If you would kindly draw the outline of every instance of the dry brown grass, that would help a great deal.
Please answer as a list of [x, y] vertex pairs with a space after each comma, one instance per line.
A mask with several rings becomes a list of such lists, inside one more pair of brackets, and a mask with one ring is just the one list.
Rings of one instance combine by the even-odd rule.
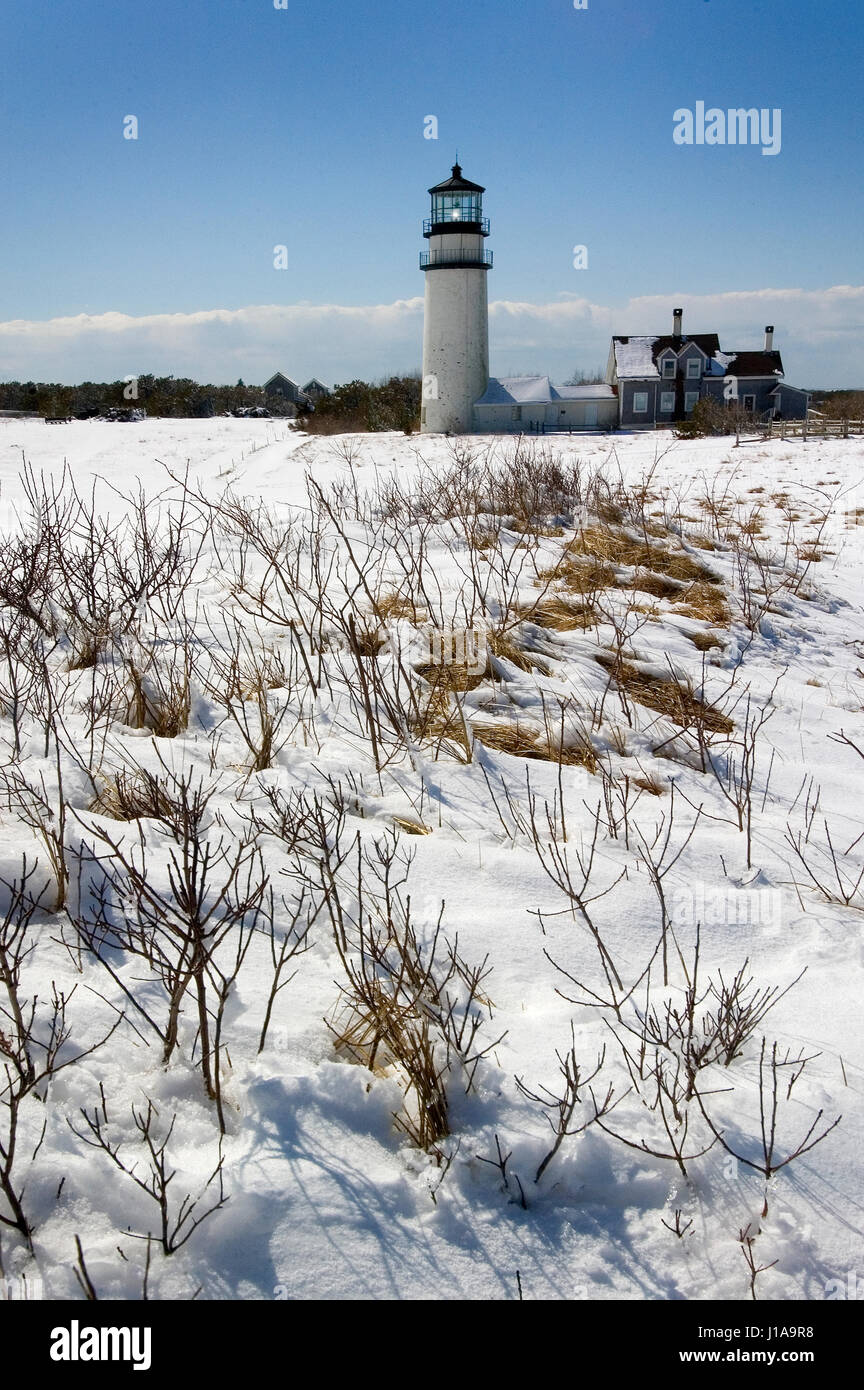
[[520, 669], [526, 672], [539, 668], [545, 669], [547, 663], [539, 658], [534, 658], [531, 653], [524, 650], [519, 645], [515, 634], [511, 631], [505, 632], [487, 632], [487, 649], [497, 657], [505, 659]]
[[453, 663], [445, 664], [426, 664], [415, 669], [432, 688], [445, 693], [469, 691], [475, 689], [487, 679], [487, 670], [478, 673], [469, 668], [465, 663]]
[[600, 495], [595, 502], [595, 511], [601, 521], [607, 524], [620, 524], [624, 518], [624, 508], [610, 497]]
[[129, 821], [142, 818], [163, 818], [169, 815], [174, 808], [174, 802], [159, 779], [151, 773], [143, 771], [121, 771], [110, 776], [101, 778], [98, 793], [89, 805], [89, 810], [96, 814], [119, 821]]
[[708, 632], [695, 632], [686, 634], [689, 639], [699, 651], [706, 651], [719, 648], [723, 648], [724, 644], [722, 640], [712, 633]]
[[524, 546], [533, 544], [541, 538], [562, 538], [565, 534], [565, 528], [559, 525], [543, 526], [522, 517], [520, 518], [512, 518], [514, 525], [511, 529], [520, 531], [521, 537], [516, 546]]
[[550, 579], [557, 580], [570, 591], [584, 595], [617, 586], [617, 580], [615, 572], [611, 565], [590, 556], [574, 556], [571, 545], [565, 552], [562, 561], [558, 566], [542, 571], [540, 577], [545, 580]]
[[710, 569], [681, 549], [649, 545], [622, 530], [609, 527], [585, 527], [569, 548], [575, 553], [585, 554], [612, 565], [647, 569], [675, 580], [718, 582], [718, 578]]
[[423, 823], [405, 816], [393, 815], [393, 823], [404, 832], [413, 835], [427, 835], [432, 833], [431, 828]]
[[416, 605], [411, 599], [399, 594], [395, 590], [377, 597], [376, 604], [377, 612], [380, 620], [385, 621], [403, 619], [408, 619], [414, 624], [426, 621], [427, 611], [423, 608]]
[[554, 595], [550, 595], [543, 598], [533, 605], [528, 605], [520, 608], [519, 613], [523, 620], [532, 622], [544, 628], [560, 631], [584, 630], [596, 626], [597, 616], [591, 603], [574, 603]]
[[359, 657], [372, 659], [377, 657], [386, 641], [385, 634], [378, 625], [374, 617], [370, 616], [355, 624], [353, 636], [356, 644], [356, 652]]
[[654, 774], [645, 774], [634, 779], [632, 784], [651, 795], [658, 796], [663, 795], [666, 789], [665, 785], [661, 778]]
[[[461, 663], [437, 664], [427, 663], [414, 669], [429, 685], [433, 694], [440, 703], [449, 704], [449, 694], [473, 690], [495, 675], [487, 655], [485, 669], [479, 673]], [[487, 653], [506, 660], [526, 673], [538, 669], [546, 671], [549, 665], [542, 657], [534, 655], [521, 647], [516, 634], [511, 630], [504, 632], [487, 631], [486, 636]], [[540, 623], [532, 610], [526, 610], [524, 616]], [[439, 709], [435, 719], [443, 712]]]
[[599, 653], [595, 659], [609, 671], [615, 684], [637, 703], [661, 713], [684, 729], [700, 723], [708, 732], [729, 733], [734, 727], [733, 721], [719, 709], [700, 700], [690, 684], [640, 671], [636, 666], [610, 653]]
[[488, 748], [528, 759], [543, 760], [570, 766], [581, 766], [593, 773], [597, 766], [597, 758], [591, 745], [586, 740], [573, 745], [561, 747], [537, 730], [518, 723], [513, 724], [480, 722], [473, 722], [471, 728], [474, 735]]
[[452, 745], [467, 761], [469, 756], [469, 745], [464, 719], [460, 709], [452, 697], [451, 690], [439, 683], [432, 684], [416, 718], [411, 722], [411, 732], [421, 742], [434, 744], [438, 748], [444, 743]]
[[646, 567], [660, 572], [669, 578], [681, 581], [714, 584], [721, 583], [720, 578], [709, 568], [684, 551], [659, 551], [653, 546], [644, 559], [638, 562]]
[[687, 536], [689, 543], [700, 549], [712, 551], [716, 550], [716, 545], [709, 537], [703, 534], [691, 534]]
[[617, 754], [622, 757], [629, 756], [626, 730], [617, 725], [611, 725], [608, 730], [608, 735], [609, 741]]
[[133, 663], [129, 665], [129, 673], [132, 690], [126, 721], [130, 727], [149, 729], [157, 738], [175, 738], [187, 729], [191, 705], [191, 687], [186, 672], [168, 672], [161, 675], [157, 692], [152, 696], [145, 691], [144, 676]]
[[707, 622], [717, 626], [728, 626], [731, 620], [731, 616], [722, 587], [712, 583], [697, 581], [681, 594], [678, 609], [683, 615]]
[[668, 579], [658, 574], [648, 571], [637, 570], [631, 585], [632, 589], [639, 592], [646, 593], [654, 597], [664, 599], [673, 599], [681, 596], [683, 587], [681, 582]]
[[553, 539], [561, 538], [566, 534], [564, 529], [561, 525], [543, 526], [532, 524], [528, 527], [521, 521], [517, 528], [521, 532], [520, 539], [515, 542], [516, 548], [536, 548], [540, 539], [548, 538]]
[[[561, 748], [554, 738], [523, 723], [476, 721], [466, 723], [456, 703], [445, 690], [431, 689], [421, 716], [412, 726], [412, 733], [422, 741], [434, 743], [437, 747], [447, 744], [467, 761], [470, 757], [470, 742], [478, 738], [487, 748], [528, 759], [548, 761], [569, 766], [581, 766], [593, 773], [597, 767], [597, 757], [587, 739]], [[426, 833], [415, 829], [408, 833]]]
[[108, 638], [104, 635], [86, 634], [75, 645], [75, 650], [69, 661], [67, 668], [70, 672], [94, 668], [105, 653]]

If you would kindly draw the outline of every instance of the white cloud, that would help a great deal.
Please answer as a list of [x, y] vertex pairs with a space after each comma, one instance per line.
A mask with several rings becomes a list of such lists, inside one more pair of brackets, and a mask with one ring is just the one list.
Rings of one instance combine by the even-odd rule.
[[113, 312], [34, 322], [20, 320], [0, 323], [0, 377], [69, 381], [119, 379], [130, 373], [187, 376], [202, 381], [229, 382], [239, 377], [258, 383], [278, 369], [305, 380], [314, 374], [327, 382], [420, 367], [423, 300], [419, 298], [377, 306], [328, 305], [254, 306], [233, 310], [216, 309], [184, 314], [163, 314], [135, 317]]
[[[423, 300], [418, 297], [381, 305], [275, 305], [136, 317], [114, 312], [33, 322], [22, 320], [0, 323], [0, 378], [73, 381], [113, 379], [146, 372], [190, 376], [200, 381], [261, 381], [278, 368], [302, 380], [314, 374], [329, 382], [372, 377], [420, 367]], [[773, 322], [789, 380], [802, 385], [864, 385], [864, 286], [836, 286], [815, 290], [773, 288], [702, 295], [680, 292], [634, 298], [622, 306], [602, 305], [568, 294], [546, 305], [501, 300], [490, 303], [490, 341], [493, 371], [539, 370], [560, 379], [576, 367], [589, 368], [605, 361], [610, 333], [669, 332], [673, 305], [685, 307], [685, 330], [718, 332], [724, 348], [760, 347], [764, 323]]]

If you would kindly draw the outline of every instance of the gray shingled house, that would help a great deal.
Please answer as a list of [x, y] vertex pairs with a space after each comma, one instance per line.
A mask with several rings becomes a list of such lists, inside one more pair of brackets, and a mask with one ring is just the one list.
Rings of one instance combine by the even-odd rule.
[[766, 326], [763, 350], [722, 351], [717, 334], [683, 334], [683, 309], [674, 309], [672, 334], [657, 336], [613, 336], [605, 380], [618, 394], [618, 426], [629, 429], [654, 428], [686, 419], [700, 399], [707, 396], [720, 401], [735, 401], [759, 418], [800, 419], [807, 415], [808, 392], [784, 383], [781, 355], [773, 346], [773, 326]]
[[264, 393], [269, 397], [280, 398], [287, 403], [297, 404], [303, 394], [298, 384], [280, 372], [275, 372], [264, 384]]
[[327, 387], [314, 378], [302, 389], [297, 383], [280, 372], [277, 372], [264, 383], [263, 389], [270, 405], [277, 400], [283, 402], [282, 412], [292, 416], [302, 409], [314, 409], [314, 402], [330, 392]]
[[307, 397], [314, 403], [322, 399], [330, 394], [329, 388], [317, 378], [313, 377], [302, 387], [302, 394]]

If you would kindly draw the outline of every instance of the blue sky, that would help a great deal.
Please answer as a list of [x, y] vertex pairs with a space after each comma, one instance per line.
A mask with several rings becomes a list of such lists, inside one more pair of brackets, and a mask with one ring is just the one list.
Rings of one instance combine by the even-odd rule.
[[[0, 27], [0, 134], [5, 198], [0, 230], [0, 375], [66, 379], [154, 370], [214, 379], [260, 380], [278, 366], [294, 375], [340, 380], [419, 366], [422, 280], [417, 264], [429, 185], [446, 176], [457, 151], [467, 175], [486, 185], [495, 264], [490, 279], [492, 371], [543, 370], [555, 376], [605, 360], [609, 332], [665, 331], [673, 302], [682, 301], [690, 330], [717, 331], [730, 347], [758, 346], [764, 321], [774, 321], [789, 380], [806, 385], [864, 385], [864, 202], [860, 118], [864, 6], [846, 0], [590, 0], [582, 11], [569, 0], [355, 0], [289, 0], [285, 10], [266, 0], [83, 0], [74, 4], [5, 0]], [[783, 148], [772, 158], [755, 146], [679, 146], [673, 142], [673, 112], [705, 106], [781, 108]], [[123, 139], [123, 117], [138, 116], [138, 140]], [[588, 270], [572, 268], [575, 244], [588, 247]], [[288, 247], [288, 269], [273, 269], [273, 247]], [[423, 139], [426, 115], [438, 117], [438, 140]]]

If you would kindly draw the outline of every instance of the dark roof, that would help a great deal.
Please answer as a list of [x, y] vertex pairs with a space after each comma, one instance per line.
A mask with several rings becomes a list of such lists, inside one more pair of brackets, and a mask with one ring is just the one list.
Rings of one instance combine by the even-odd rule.
[[484, 187], [465, 179], [462, 174], [461, 166], [457, 163], [452, 166], [452, 177], [429, 189], [430, 194], [464, 191], [481, 193], [485, 191]]
[[780, 351], [772, 350], [770, 351], [743, 351], [728, 355], [733, 358], [729, 365], [729, 369], [735, 376], [752, 377], [782, 375], [783, 371]]
[[[652, 355], [655, 363], [664, 350], [671, 347], [677, 354], [689, 342], [695, 343], [707, 356], [712, 357], [720, 350], [719, 338], [717, 334], [704, 334], [692, 335], [688, 334], [684, 336], [664, 335], [655, 338], [652, 347]], [[626, 344], [629, 340], [629, 336], [616, 335], [614, 340]]]
[[665, 350], [670, 348], [677, 354], [690, 343], [694, 343], [705, 353], [711, 364], [711, 375], [730, 374], [743, 377], [779, 377], [784, 374], [780, 352], [776, 350], [721, 351], [718, 335], [713, 334], [651, 336], [637, 335], [613, 335], [613, 345], [634, 345], [629, 353], [615, 351], [619, 374], [634, 378], [653, 376], [649, 363], [659, 372], [659, 360]]

